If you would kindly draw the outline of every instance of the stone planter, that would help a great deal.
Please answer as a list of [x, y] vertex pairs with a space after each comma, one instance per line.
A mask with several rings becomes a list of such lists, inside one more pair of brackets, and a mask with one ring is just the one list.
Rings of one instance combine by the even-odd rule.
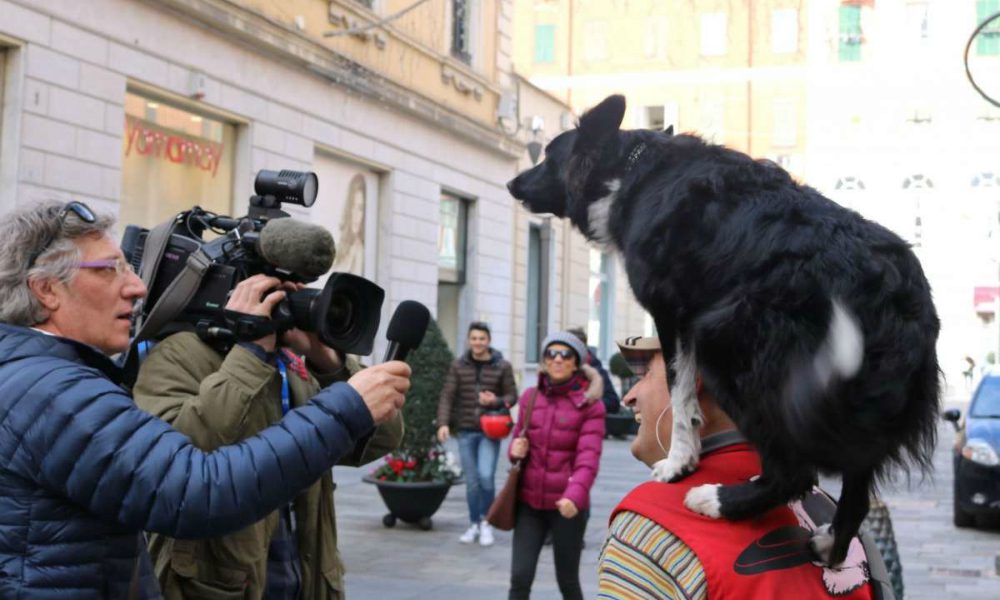
[[629, 435], [634, 435], [637, 431], [638, 426], [631, 411], [624, 408], [617, 413], [613, 413], [605, 415], [605, 423], [606, 429], [605, 433], [606, 437], [613, 437], [621, 439]]
[[394, 527], [398, 519], [416, 525], [423, 530], [430, 530], [432, 526], [431, 516], [439, 509], [452, 485], [459, 484], [461, 480], [452, 483], [444, 482], [406, 482], [384, 481], [366, 475], [362, 481], [374, 484], [389, 511], [383, 518], [383, 526]]

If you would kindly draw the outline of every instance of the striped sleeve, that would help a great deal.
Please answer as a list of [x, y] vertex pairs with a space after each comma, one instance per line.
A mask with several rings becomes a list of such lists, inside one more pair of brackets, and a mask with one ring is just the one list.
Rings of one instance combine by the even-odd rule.
[[609, 529], [608, 538], [602, 550], [598, 568], [598, 598], [609, 600], [640, 599], [674, 599], [707, 600], [707, 588], [703, 568], [695, 553], [677, 537], [650, 519], [629, 511], [623, 511], [614, 518]]

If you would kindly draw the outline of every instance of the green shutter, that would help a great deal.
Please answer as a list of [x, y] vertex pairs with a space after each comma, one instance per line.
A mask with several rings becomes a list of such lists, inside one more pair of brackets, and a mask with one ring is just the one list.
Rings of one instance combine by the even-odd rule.
[[[992, 22], [980, 32], [976, 39], [976, 51], [978, 56], [1000, 56], [1000, 17]], [[977, 0], [977, 17], [976, 24], [977, 26], [989, 17], [1000, 12], [1000, 0]]]
[[861, 61], [861, 46], [860, 37], [862, 33], [861, 28], [861, 7], [853, 5], [840, 5], [839, 10], [839, 60], [843, 62]]
[[548, 24], [546, 25], [536, 25], [535, 30], [534, 63], [551, 63], [555, 62], [555, 25]]

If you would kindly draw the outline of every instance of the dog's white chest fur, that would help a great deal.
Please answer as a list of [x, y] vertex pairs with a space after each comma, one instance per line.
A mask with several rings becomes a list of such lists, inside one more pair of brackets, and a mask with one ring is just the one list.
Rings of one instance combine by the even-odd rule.
[[613, 242], [610, 236], [609, 227], [610, 211], [621, 185], [621, 179], [613, 179], [604, 184], [608, 190], [607, 195], [591, 203], [588, 208], [588, 224], [589, 228], [588, 237], [593, 241], [607, 250], [613, 249]]

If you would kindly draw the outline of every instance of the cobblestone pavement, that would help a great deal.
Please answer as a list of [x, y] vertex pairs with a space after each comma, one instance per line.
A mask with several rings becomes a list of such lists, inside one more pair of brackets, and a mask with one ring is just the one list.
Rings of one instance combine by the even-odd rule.
[[[335, 469], [337, 515], [341, 553], [347, 568], [346, 583], [348, 596], [356, 600], [377, 600], [506, 598], [509, 574], [511, 533], [498, 532], [495, 546], [461, 545], [457, 540], [468, 524], [463, 486], [453, 487], [433, 520], [433, 530], [425, 532], [403, 522], [389, 530], [380, 521], [386, 510], [375, 488], [360, 480], [372, 467]], [[1000, 577], [996, 572], [1000, 543], [1000, 529], [968, 530], [954, 528], [951, 519], [952, 470], [950, 454], [954, 436], [951, 425], [942, 422], [934, 463], [935, 471], [929, 479], [887, 489], [882, 495], [890, 509], [904, 572], [907, 599], [1000, 599]], [[631, 457], [628, 440], [605, 440], [600, 473], [593, 493], [591, 514], [581, 566], [581, 578], [586, 598], [596, 595], [596, 565], [610, 511], [628, 490], [647, 479], [648, 470]], [[551, 548], [543, 548], [532, 597], [543, 600], [560, 598], [555, 580]], [[497, 486], [502, 485], [506, 470], [503, 453], [497, 475]], [[832, 481], [823, 485], [835, 493], [839, 483]]]

